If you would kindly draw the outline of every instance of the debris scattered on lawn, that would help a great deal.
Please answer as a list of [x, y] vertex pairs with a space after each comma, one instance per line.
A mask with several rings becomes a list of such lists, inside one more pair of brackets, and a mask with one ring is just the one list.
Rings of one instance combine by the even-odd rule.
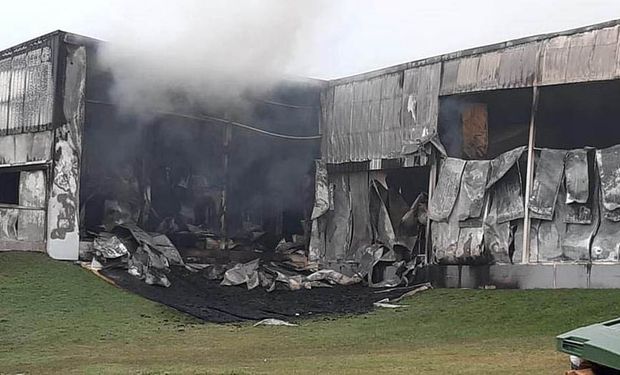
[[269, 319], [264, 319], [254, 324], [254, 327], [263, 325], [268, 326], [290, 326], [288, 327], [298, 326], [297, 324], [291, 323], [282, 320], [271, 318], [267, 318]]
[[383, 299], [372, 304], [376, 307], [389, 308], [396, 308], [407, 307], [408, 305], [391, 304], [389, 298], [384, 298], [386, 299]]
[[[373, 304], [376, 307], [393, 308], [404, 307], [408, 305], [402, 305], [396, 304], [406, 297], [410, 297], [416, 294], [433, 288], [430, 283], [425, 283], [416, 286], [412, 289], [407, 291], [399, 296], [394, 298], [385, 298], [378, 301]], [[379, 292], [392, 292], [399, 289], [398, 287]]]

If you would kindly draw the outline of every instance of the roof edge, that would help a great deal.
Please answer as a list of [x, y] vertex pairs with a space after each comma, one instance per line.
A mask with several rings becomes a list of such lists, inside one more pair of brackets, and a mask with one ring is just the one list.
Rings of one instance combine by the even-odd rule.
[[499, 50], [518, 45], [549, 39], [554, 37], [571, 35], [596, 30], [612, 27], [620, 25], [620, 18], [612, 20], [562, 31], [534, 35], [467, 49], [457, 51], [443, 54], [377, 69], [366, 72], [335, 79], [329, 81], [329, 86], [335, 86], [348, 83], [375, 78], [381, 75], [393, 73], [416, 67], [455, 59]]

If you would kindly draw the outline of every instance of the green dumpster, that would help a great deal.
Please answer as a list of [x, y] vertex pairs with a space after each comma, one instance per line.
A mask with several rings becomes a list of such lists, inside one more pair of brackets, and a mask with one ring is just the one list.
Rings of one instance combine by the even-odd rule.
[[620, 370], [620, 318], [605, 322], [582, 327], [557, 336], [557, 349], [562, 352], [575, 356], [587, 361], [613, 369]]

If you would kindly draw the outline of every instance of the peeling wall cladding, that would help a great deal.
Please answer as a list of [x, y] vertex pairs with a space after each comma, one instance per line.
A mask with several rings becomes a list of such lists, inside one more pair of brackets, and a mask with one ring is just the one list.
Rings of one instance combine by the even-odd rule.
[[375, 159], [389, 159], [402, 157], [402, 148], [404, 143], [411, 142], [435, 130], [437, 116], [440, 70], [440, 63], [384, 75], [372, 79], [353, 82], [327, 88], [322, 95], [322, 113], [323, 153], [328, 163], [338, 163], [368, 161]]
[[534, 41], [484, 53], [443, 61], [443, 73], [441, 85], [441, 95], [447, 95], [479, 91], [509, 88], [529, 87], [535, 84], [542, 85], [549, 85], [613, 79], [620, 77], [619, 52], [619, 25], [568, 35], [560, 35], [542, 40]]
[[538, 62], [538, 52], [540, 48], [540, 42], [533, 42], [507, 48], [502, 50], [445, 61], [443, 65], [443, 75], [441, 83], [441, 95], [446, 95], [477, 91], [506, 88], [517, 88], [531, 86], [535, 80]]
[[565, 36], [559, 36], [546, 40], [542, 45], [540, 69], [540, 85], [547, 85], [598, 80], [614, 79], [618, 77], [618, 42], [619, 26], [606, 28]]
[[53, 102], [55, 85], [54, 80], [53, 51], [51, 38], [43, 38], [32, 42], [28, 45], [12, 50], [0, 53], [0, 135], [39, 131], [48, 129], [52, 122]]

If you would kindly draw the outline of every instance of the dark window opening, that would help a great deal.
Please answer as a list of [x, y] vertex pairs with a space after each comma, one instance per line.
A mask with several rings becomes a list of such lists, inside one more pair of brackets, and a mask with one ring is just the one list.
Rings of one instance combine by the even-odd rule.
[[620, 81], [607, 81], [603, 82], [582, 83], [553, 86], [540, 88], [540, 94], [539, 105], [536, 120], [536, 146], [543, 148], [566, 149], [574, 149], [589, 146], [600, 148], [604, 148], [620, 143], [620, 127], [618, 123], [620, 119]]
[[20, 172], [0, 172], [0, 204], [6, 204], [19, 205], [19, 190]]
[[491, 159], [505, 152], [528, 143], [528, 134], [531, 112], [532, 92], [531, 88], [488, 91], [477, 93], [447, 96], [440, 98], [440, 105], [438, 126], [440, 138], [449, 156], [467, 159]]

